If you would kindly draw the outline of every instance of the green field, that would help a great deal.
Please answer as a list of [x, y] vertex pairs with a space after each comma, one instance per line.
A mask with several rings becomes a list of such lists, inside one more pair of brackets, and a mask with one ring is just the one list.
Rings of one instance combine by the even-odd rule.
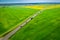
[[42, 14], [40, 14], [35, 18], [32, 20], [20, 30], [9, 39], [10, 40], [60, 40], [60, 8], [57, 8], [53, 9], [48, 9], [43, 11]]
[[27, 18], [38, 11], [38, 10], [26, 8], [19, 7], [15, 6], [17, 7], [9, 6], [11, 7], [7, 6], [9, 7], [5, 6], [7, 7], [0, 7], [0, 36], [2, 36], [16, 27], [18, 27], [16, 25], [22, 22]]

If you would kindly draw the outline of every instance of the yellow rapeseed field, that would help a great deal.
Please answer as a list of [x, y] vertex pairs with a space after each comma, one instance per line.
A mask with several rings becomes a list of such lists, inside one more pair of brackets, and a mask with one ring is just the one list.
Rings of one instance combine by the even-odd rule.
[[38, 9], [44, 9], [46, 7], [42, 6], [26, 6], [26, 8]]
[[37, 9], [42, 9], [46, 8], [47, 9], [56, 8], [60, 8], [60, 4], [58, 5], [51, 5], [47, 6], [41, 5], [37, 6], [39, 5], [27, 6], [24, 7], [26, 8]]
[[46, 9], [58, 8], [60, 8], [60, 5], [54, 5], [46, 7]]

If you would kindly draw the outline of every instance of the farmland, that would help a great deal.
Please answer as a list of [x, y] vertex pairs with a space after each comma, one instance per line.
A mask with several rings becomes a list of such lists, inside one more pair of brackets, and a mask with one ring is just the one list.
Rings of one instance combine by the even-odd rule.
[[9, 40], [60, 40], [60, 8], [54, 8], [50, 9], [47, 9], [42, 12], [42, 14], [40, 14], [32, 20], [20, 30], [17, 32], [15, 32], [17, 33], [13, 35]]
[[7, 6], [5, 7], [0, 7], [0, 36], [2, 36], [9, 32], [10, 31], [17, 27], [18, 23], [20, 26], [20, 23], [24, 21], [24, 20], [38, 11], [39, 10], [27, 8], [20, 7], [16, 7], [10, 6], [11, 7]]
[[25, 8], [37, 9], [45, 9], [43, 8], [49, 9], [56, 8], [60, 8], [60, 5], [58, 4], [52, 5], [54, 4], [48, 5], [50, 4], [47, 4], [43, 5], [37, 5], [25, 6]]
[[[45, 5], [39, 4], [41, 5], [28, 5], [24, 6], [23, 4], [23, 6], [19, 5], [15, 6], [17, 5], [13, 6], [0, 6], [0, 40], [2, 39], [3, 40], [60, 40], [60, 5], [58, 4], [43, 4]], [[19, 29], [17, 31], [14, 29]], [[35, 15], [33, 14], [37, 14], [37, 16]]]

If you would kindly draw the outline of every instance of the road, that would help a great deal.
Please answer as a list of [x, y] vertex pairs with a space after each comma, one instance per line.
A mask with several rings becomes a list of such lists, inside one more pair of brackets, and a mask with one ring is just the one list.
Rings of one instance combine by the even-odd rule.
[[19, 30], [25, 25], [33, 19], [43, 11], [42, 9], [41, 11], [39, 11], [33, 15], [25, 21], [19, 26], [15, 29], [10, 32], [6, 35], [4, 37], [0, 38], [0, 40], [7, 40]]

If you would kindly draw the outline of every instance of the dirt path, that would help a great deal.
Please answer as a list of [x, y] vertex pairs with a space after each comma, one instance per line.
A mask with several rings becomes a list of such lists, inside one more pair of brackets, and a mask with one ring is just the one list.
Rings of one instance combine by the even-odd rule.
[[0, 40], [7, 40], [19, 30], [25, 25], [33, 19], [40, 13], [44, 10], [40, 10], [42, 11], [39, 11], [33, 15], [25, 21], [19, 26], [17, 28], [10, 32], [6, 35], [4, 37], [0, 38]]

